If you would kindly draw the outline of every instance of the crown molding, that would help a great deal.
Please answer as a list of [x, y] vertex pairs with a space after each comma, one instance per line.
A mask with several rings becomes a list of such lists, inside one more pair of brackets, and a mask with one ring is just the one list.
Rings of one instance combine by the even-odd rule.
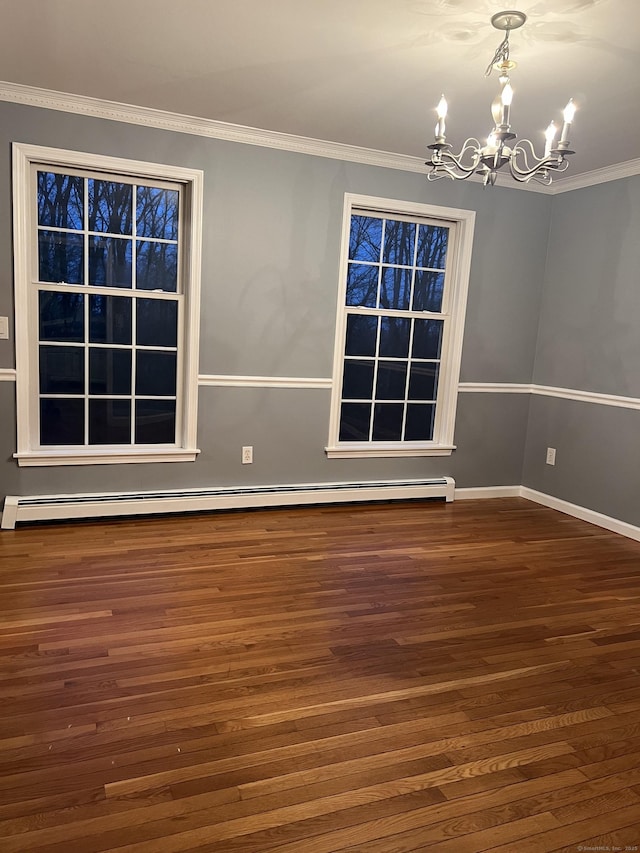
[[[328, 158], [426, 175], [424, 158], [372, 149], [267, 130], [210, 119], [57, 91], [0, 80], [0, 101], [77, 114], [186, 134]], [[544, 193], [549, 193], [549, 187], [533, 184], [503, 183], [500, 175], [497, 186]], [[483, 183], [481, 176], [472, 175], [468, 180], [474, 183]]]
[[406, 171], [426, 173], [424, 160], [416, 157], [315, 139], [166, 111], [18, 84], [0, 80], [0, 100], [4, 101], [150, 127], [163, 130], [271, 148]]
[[616, 180], [634, 176], [640, 174], [640, 158], [616, 164], [573, 176], [568, 178], [563, 178], [549, 187], [549, 193], [555, 195]]
[[[282, 150], [426, 175], [424, 158], [316, 139], [151, 108], [4, 81], [0, 81], [0, 101], [8, 102], [99, 118], [192, 135]], [[496, 187], [553, 195], [618, 179], [640, 174], [640, 158], [619, 164], [561, 179], [548, 186], [532, 182], [528, 184], [512, 182], [500, 175]], [[472, 175], [468, 180], [474, 183], [483, 183], [481, 176]]]

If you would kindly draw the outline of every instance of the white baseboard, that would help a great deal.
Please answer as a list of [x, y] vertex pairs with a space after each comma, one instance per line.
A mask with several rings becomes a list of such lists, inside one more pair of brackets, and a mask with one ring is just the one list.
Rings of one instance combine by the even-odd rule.
[[617, 519], [524, 486], [494, 486], [486, 487], [455, 488], [455, 500], [474, 499], [484, 499], [510, 497], [521, 497], [531, 501], [574, 517], [619, 534], [636, 541], [640, 541], [640, 527], [628, 523]]
[[532, 501], [596, 525], [634, 540], [640, 541], [640, 527], [628, 523], [583, 507], [523, 486], [520, 489], [520, 496]]

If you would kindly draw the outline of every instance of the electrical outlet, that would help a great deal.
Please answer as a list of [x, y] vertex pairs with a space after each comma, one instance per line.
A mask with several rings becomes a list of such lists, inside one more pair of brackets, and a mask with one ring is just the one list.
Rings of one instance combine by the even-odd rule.
[[253, 446], [242, 446], [242, 464], [249, 464], [253, 463]]
[[551, 465], [555, 465], [556, 457], [556, 449], [548, 446], [546, 454], [546, 464]]

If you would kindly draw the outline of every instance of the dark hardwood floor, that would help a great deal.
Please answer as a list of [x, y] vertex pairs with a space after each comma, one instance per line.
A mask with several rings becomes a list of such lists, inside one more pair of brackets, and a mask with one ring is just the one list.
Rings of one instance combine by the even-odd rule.
[[87, 853], [114, 849], [122, 853], [330, 853], [432, 851], [439, 853], [520, 853], [640, 849], [640, 544], [520, 499], [313, 508], [26, 527], [0, 534], [0, 850], [4, 853]]

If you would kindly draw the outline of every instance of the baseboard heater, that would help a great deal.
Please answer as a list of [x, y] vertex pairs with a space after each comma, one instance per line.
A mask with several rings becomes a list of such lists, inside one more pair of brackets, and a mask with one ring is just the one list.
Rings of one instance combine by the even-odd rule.
[[1, 525], [2, 529], [13, 529], [18, 522], [187, 512], [348, 502], [386, 501], [395, 499], [440, 498], [450, 501], [454, 500], [455, 481], [449, 477], [435, 479], [279, 485], [274, 486], [229, 487], [95, 494], [24, 496], [6, 496]]

